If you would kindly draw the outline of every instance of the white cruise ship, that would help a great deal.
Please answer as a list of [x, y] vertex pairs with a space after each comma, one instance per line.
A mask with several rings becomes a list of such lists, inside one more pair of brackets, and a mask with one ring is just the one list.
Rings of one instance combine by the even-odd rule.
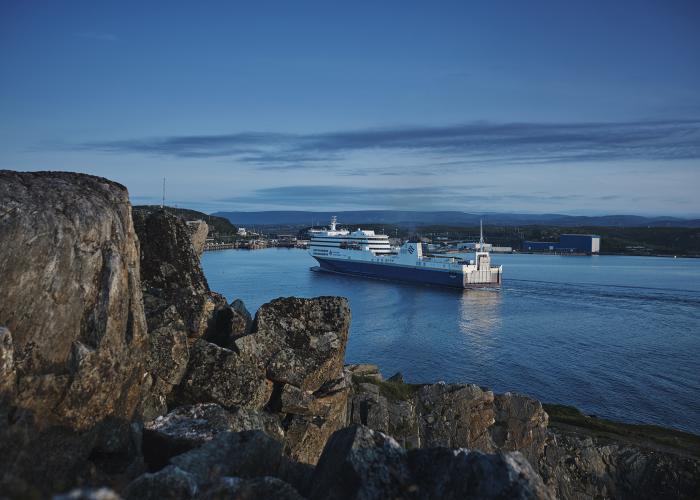
[[[492, 266], [489, 252], [476, 251], [474, 260], [465, 260], [452, 256], [431, 256], [423, 255], [421, 242], [406, 242], [400, 247], [391, 247], [388, 236], [377, 234], [373, 231], [359, 229], [352, 231], [337, 228], [337, 220], [334, 216], [328, 229], [310, 229], [309, 253], [319, 262], [320, 270], [368, 277], [442, 285], [460, 288], [467, 288], [483, 286], [497, 286], [501, 284], [502, 266]], [[481, 244], [479, 248], [483, 248], [483, 228], [481, 234]]]

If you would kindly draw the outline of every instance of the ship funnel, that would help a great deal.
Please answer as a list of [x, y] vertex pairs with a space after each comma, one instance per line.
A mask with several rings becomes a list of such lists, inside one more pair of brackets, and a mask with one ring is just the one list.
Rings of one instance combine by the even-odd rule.
[[331, 231], [335, 231], [336, 230], [337, 222], [337, 218], [336, 216], [332, 216], [330, 225], [330, 229]]

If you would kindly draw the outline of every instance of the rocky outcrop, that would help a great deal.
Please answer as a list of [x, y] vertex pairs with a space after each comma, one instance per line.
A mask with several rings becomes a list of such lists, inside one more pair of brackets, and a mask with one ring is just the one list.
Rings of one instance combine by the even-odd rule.
[[[199, 264], [197, 234], [180, 219], [164, 211], [131, 215], [125, 188], [104, 179], [73, 174], [0, 172], [0, 360], [0, 497], [38, 497], [84, 485], [66, 494], [71, 498], [325, 498], [551, 498], [693, 498], [700, 489], [697, 438], [667, 434], [653, 444], [637, 431], [615, 433], [615, 425], [579, 414], [556, 420], [555, 410], [521, 394], [500, 394], [469, 384], [406, 384], [399, 373], [385, 381], [376, 365], [343, 365], [351, 315], [345, 298], [280, 298], [262, 306], [253, 320], [241, 301], [227, 304], [223, 297], [210, 291]], [[678, 448], [676, 439], [686, 439], [685, 448]]]
[[197, 242], [191, 239], [207, 226], [192, 227], [183, 220], [164, 209], [151, 212], [134, 211], [134, 224], [140, 243], [141, 283], [148, 329], [147, 369], [152, 381], [152, 388], [143, 403], [142, 412], [147, 420], [167, 412], [168, 401], [173, 388], [179, 384], [186, 372], [190, 355], [190, 345], [205, 334], [215, 336], [218, 325], [212, 324], [214, 311], [228, 306], [222, 296], [211, 292], [200, 265]]
[[7, 334], [3, 334], [3, 368], [13, 374], [14, 384], [3, 383], [5, 395], [0, 426], [0, 469], [3, 475], [1, 490], [26, 490], [34, 488], [52, 492], [69, 485], [77, 470], [92, 455], [108, 456], [121, 454], [118, 443], [127, 443], [130, 426], [116, 424], [132, 420], [141, 397], [146, 329], [139, 277], [139, 254], [127, 191], [123, 186], [102, 178], [75, 174], [50, 172], [24, 173], [0, 171], [0, 277], [0, 323], [11, 331], [12, 346], [8, 351]]
[[477, 449], [483, 451], [518, 451], [535, 468], [552, 494], [559, 498], [692, 498], [700, 490], [700, 461], [681, 452], [647, 443], [630, 444], [612, 434], [603, 439], [595, 437], [585, 428], [574, 428], [577, 432], [549, 426], [549, 417], [540, 402], [523, 395], [508, 393], [498, 395], [471, 385], [449, 384], [412, 385], [403, 383], [396, 378], [385, 381], [377, 369], [371, 365], [351, 365], [345, 369], [353, 383], [348, 405], [348, 424], [364, 424], [373, 429], [390, 434], [406, 447], [423, 449], [438, 446]]
[[282, 298], [263, 305], [256, 314], [252, 334], [259, 346], [265, 364], [266, 376], [275, 386], [267, 409], [281, 414], [285, 429], [285, 451], [291, 457], [302, 462], [315, 463], [330, 435], [345, 425], [348, 389], [343, 372], [344, 356], [350, 322], [350, 313], [347, 300], [339, 297], [321, 297], [313, 299]]
[[495, 455], [487, 455], [462, 449], [432, 448], [407, 451], [390, 437], [362, 426], [355, 426], [336, 432], [328, 443], [314, 473], [310, 495], [311, 499], [394, 498], [415, 498], [419, 499], [438, 498], [553, 498], [539, 476], [519, 453], [503, 453]]
[[507, 393], [494, 396], [494, 424], [489, 429], [493, 442], [499, 449], [520, 451], [531, 463], [535, 464], [543, 454], [547, 436], [549, 418], [539, 401], [526, 396], [512, 393]]
[[198, 257], [202, 255], [209, 232], [209, 228], [205, 221], [199, 220], [195, 220], [191, 221], [187, 221], [187, 227], [190, 234], [191, 243], [195, 253]]
[[181, 407], [144, 425], [144, 452], [146, 463], [154, 470], [165, 466], [170, 458], [195, 448], [211, 440], [217, 435], [224, 432], [237, 432], [249, 430], [258, 430], [263, 431], [272, 437], [281, 440], [283, 436], [279, 421], [276, 417], [266, 412], [244, 409], [240, 408], [230, 412], [218, 405], [209, 403]]
[[369, 365], [362, 365], [359, 376], [356, 367], [350, 367], [350, 374], [355, 383], [348, 410], [349, 423], [366, 425], [373, 429], [388, 433], [408, 448], [431, 447], [466, 447], [491, 452], [497, 449], [490, 430], [495, 422], [494, 396], [492, 392], [467, 384], [435, 384], [410, 386], [401, 382], [383, 380], [380, 374]]
[[638, 499], [661, 499], [696, 498], [700, 489], [700, 461], [690, 457], [624, 444], [607, 439], [595, 438], [580, 433], [556, 430], [547, 434], [544, 451], [537, 465], [544, 480], [560, 498], [580, 498], [584, 499], [605, 498]]
[[179, 403], [190, 404], [200, 402], [216, 403], [228, 409], [239, 407], [255, 409], [262, 409], [268, 401], [272, 393], [272, 383], [266, 379], [256, 340], [251, 335], [237, 340], [235, 344], [235, 350], [229, 350], [203, 340], [196, 341], [190, 352], [190, 360], [187, 371], [178, 389], [176, 398]]

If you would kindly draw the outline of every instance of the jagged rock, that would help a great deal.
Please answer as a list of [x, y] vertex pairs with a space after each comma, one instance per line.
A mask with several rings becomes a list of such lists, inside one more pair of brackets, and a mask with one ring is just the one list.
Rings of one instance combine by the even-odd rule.
[[241, 320], [240, 323], [234, 324], [234, 336], [239, 336], [250, 333], [253, 327], [253, 319], [250, 313], [241, 299], [236, 299], [229, 305]]
[[401, 372], [397, 372], [386, 381], [391, 382], [392, 382], [400, 384], [404, 384], [405, 382], [403, 376]]
[[253, 335], [249, 335], [236, 340], [234, 344], [235, 350], [229, 350], [203, 340], [197, 341], [191, 349], [188, 369], [177, 391], [176, 400], [183, 405], [201, 402], [211, 402], [216, 403], [228, 409], [241, 408], [262, 409], [268, 401], [272, 393], [272, 384], [265, 379], [265, 373], [258, 346]]
[[328, 442], [314, 472], [310, 495], [310, 499], [397, 498], [405, 496], [411, 485], [411, 480], [406, 451], [391, 437], [363, 426], [354, 426], [335, 432]]
[[197, 256], [201, 256], [204, 250], [204, 248], [209, 231], [208, 225], [203, 220], [198, 220], [194, 221], [187, 221], [187, 226], [190, 236], [193, 249]]
[[380, 382], [384, 379], [383, 378], [378, 366], [371, 364], [353, 364], [345, 366], [345, 369], [352, 375], [361, 379], [371, 379]]
[[410, 451], [408, 457], [409, 467], [413, 476], [411, 492], [413, 497], [419, 499], [429, 499], [438, 498], [447, 500], [468, 498], [489, 499], [553, 499], [554, 497], [544, 484], [541, 478], [526, 459], [518, 452], [500, 452], [496, 454], [488, 455], [481, 452], [462, 449], [431, 448]]
[[282, 461], [282, 444], [278, 441], [259, 431], [245, 431], [237, 433], [226, 432], [218, 434], [211, 440], [199, 447], [180, 455], [174, 457], [169, 461], [174, 465], [192, 474], [199, 484], [215, 481], [225, 476], [238, 476], [246, 478], [251, 478], [261, 476], [276, 476], [279, 472]]
[[441, 446], [453, 448], [467, 447], [489, 452], [494, 451], [495, 447], [488, 428], [494, 423], [493, 393], [482, 389], [475, 385], [467, 385], [438, 383], [424, 386], [417, 392], [417, 405], [418, 421], [422, 447], [432, 447]]
[[414, 498], [419, 499], [442, 498], [448, 499], [469, 498], [495, 499], [499, 498], [544, 499], [553, 498], [537, 473], [520, 453], [500, 453], [492, 455], [460, 449], [435, 448], [407, 451], [400, 447], [396, 441], [382, 433], [373, 431], [363, 426], [354, 426], [335, 433], [328, 443], [314, 473], [310, 495], [311, 499], [398, 498]]
[[547, 434], [548, 416], [540, 402], [526, 396], [512, 393], [507, 393], [494, 396], [495, 423], [489, 430], [496, 446], [500, 449], [506, 450], [519, 451], [532, 463], [536, 463], [543, 453]]
[[199, 261], [199, 255], [193, 244], [190, 227], [180, 218], [164, 210], [149, 212], [137, 210], [133, 212], [134, 224], [140, 242], [141, 279], [148, 330], [147, 370], [151, 378], [151, 391], [144, 398], [142, 412], [145, 419], [149, 420], [166, 412], [168, 400], [171, 392], [184, 376], [189, 358], [189, 345], [211, 329], [211, 318], [216, 308], [226, 306], [225, 298], [210, 291]]
[[210, 316], [220, 297], [213, 298], [200, 265], [199, 258], [192, 245], [189, 231], [184, 220], [164, 210], [146, 212], [136, 210], [133, 215], [134, 223], [140, 243], [141, 282], [145, 293], [151, 297], [145, 306], [150, 331], [164, 322], [161, 316], [167, 308], [174, 306], [181, 318], [190, 338], [199, 338], [204, 334]]
[[588, 437], [556, 430], [548, 434], [544, 453], [538, 465], [540, 473], [548, 486], [561, 498], [591, 498], [666, 499], [695, 499], [700, 491], [700, 461], [693, 458]]
[[354, 396], [349, 401], [349, 422], [352, 423], [364, 425], [374, 430], [394, 435], [389, 431], [389, 403], [386, 397], [382, 396], [377, 392], [371, 390], [367, 390]]
[[197, 481], [193, 475], [175, 466], [169, 466], [155, 473], [146, 473], [138, 477], [127, 487], [126, 496], [127, 500], [169, 500], [190, 499], [194, 498], [198, 491]]
[[303, 498], [295, 488], [280, 479], [275, 477], [266, 476], [252, 479], [245, 479], [229, 477], [222, 478], [219, 483], [208, 489], [200, 498], [207, 500], [240, 500], [263, 499], [290, 500], [303, 500]]
[[162, 468], [170, 458], [195, 448], [212, 439], [218, 434], [224, 432], [238, 432], [248, 430], [261, 430], [274, 437], [281, 440], [283, 435], [278, 419], [274, 416], [261, 411], [238, 409], [231, 412], [225, 410], [217, 404], [208, 403], [181, 407], [144, 425], [144, 453], [146, 461], [152, 469]]
[[7, 326], [12, 333], [15, 382], [5, 399], [6, 410], [14, 407], [12, 420], [3, 419], [0, 425], [0, 467], [3, 471], [3, 481], [23, 482], [45, 492], [70, 487], [81, 464], [99, 444], [100, 437], [114, 421], [131, 419], [141, 399], [146, 331], [140, 285], [138, 244], [133, 225], [127, 191], [123, 186], [102, 178], [77, 174], [49, 172], [22, 173], [0, 170], [0, 275], [3, 281], [0, 291], [0, 324]]
[[268, 406], [271, 411], [281, 412], [285, 423], [285, 453], [291, 458], [307, 463], [316, 463], [329, 436], [345, 424], [346, 418], [348, 389], [343, 372], [343, 362], [350, 321], [350, 313], [346, 299], [338, 297], [319, 297], [314, 299], [280, 298], [262, 306], [256, 314], [252, 334], [243, 338], [253, 337], [260, 349], [261, 359], [265, 361], [266, 377], [276, 385]]
[[320, 297], [312, 299], [292, 298], [279, 298], [260, 307], [256, 315], [254, 325], [254, 335], [263, 352], [263, 359], [267, 359], [267, 376], [270, 380], [281, 383], [288, 383], [306, 391], [315, 391], [328, 381], [341, 377], [345, 350], [350, 322], [350, 311], [346, 299], [339, 297]]
[[335, 381], [331, 381], [313, 394], [306, 409], [301, 408], [300, 413], [294, 413], [290, 407], [285, 419], [286, 430], [284, 438], [285, 454], [294, 460], [305, 463], [315, 464], [318, 460], [329, 437], [337, 430], [345, 426], [347, 406], [347, 389], [344, 378]]
[[122, 497], [110, 488], [103, 487], [101, 488], [77, 488], [67, 493], [54, 496], [52, 500], [122, 500]]

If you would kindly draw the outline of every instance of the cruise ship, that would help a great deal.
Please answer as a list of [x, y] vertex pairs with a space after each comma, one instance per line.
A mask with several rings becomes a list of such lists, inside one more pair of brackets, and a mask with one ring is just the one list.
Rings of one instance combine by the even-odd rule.
[[[387, 235], [377, 234], [373, 231], [358, 229], [353, 231], [337, 228], [337, 217], [332, 217], [329, 229], [310, 229], [310, 238], [309, 253], [320, 265], [319, 270], [375, 278], [414, 282], [435, 285], [441, 285], [459, 288], [485, 287], [496, 287], [501, 284], [502, 266], [492, 266], [489, 252], [475, 251], [475, 260], [466, 260], [453, 256], [424, 255], [421, 242], [407, 242], [399, 247], [392, 247]], [[482, 226], [480, 250], [484, 248]]]

